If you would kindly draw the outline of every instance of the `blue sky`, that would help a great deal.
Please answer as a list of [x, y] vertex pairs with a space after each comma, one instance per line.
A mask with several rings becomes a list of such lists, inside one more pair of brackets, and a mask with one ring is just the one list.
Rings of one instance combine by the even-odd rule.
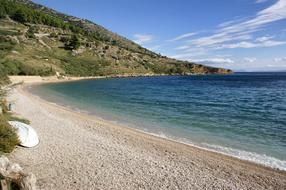
[[62, 0], [35, 0], [33, 1], [65, 13], [90, 20], [105, 27], [110, 30], [128, 38], [154, 51], [174, 58], [198, 62], [208, 65], [229, 68], [238, 71], [286, 71], [286, 0], [82, 0], [78, 1]]

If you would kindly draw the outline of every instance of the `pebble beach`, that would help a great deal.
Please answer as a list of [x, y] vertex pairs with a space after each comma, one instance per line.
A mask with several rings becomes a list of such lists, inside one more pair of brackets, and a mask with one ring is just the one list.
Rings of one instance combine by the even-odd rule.
[[36, 147], [30, 149], [19, 147], [10, 155], [9, 159], [20, 164], [28, 172], [33, 172], [37, 177], [37, 184], [39, 189], [286, 189], [286, 172], [277, 170], [217, 153], [151, 135], [126, 127], [118, 126], [96, 117], [79, 113], [43, 100], [29, 92], [26, 88], [34, 83], [44, 82], [38, 79], [30, 79], [14, 89], [9, 94], [9, 98], [14, 104], [14, 112], [30, 120], [32, 126], [38, 133], [41, 143]]

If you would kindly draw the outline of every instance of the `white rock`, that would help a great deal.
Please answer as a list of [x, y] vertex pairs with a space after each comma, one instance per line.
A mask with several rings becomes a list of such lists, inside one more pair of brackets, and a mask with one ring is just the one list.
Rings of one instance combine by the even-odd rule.
[[34, 174], [30, 173], [26, 175], [21, 179], [20, 184], [20, 186], [21, 190], [34, 190], [38, 189], [36, 187], [36, 178]]
[[14, 173], [18, 173], [22, 172], [22, 169], [19, 164], [10, 164], [7, 169], [7, 173], [10, 174]]
[[14, 164], [10, 163], [8, 158], [4, 156], [1, 156], [0, 159], [0, 174], [4, 177], [6, 177], [11, 179], [18, 182], [16, 183], [19, 184], [21, 190], [36, 190], [36, 179], [35, 175], [31, 173], [25, 174], [24, 175], [22, 168], [18, 165], [20, 164]]
[[7, 174], [7, 170], [6, 172], [8, 165], [9, 167], [9, 159], [7, 157], [3, 156], [1, 156], [0, 159], [0, 174], [4, 176], [8, 175]]

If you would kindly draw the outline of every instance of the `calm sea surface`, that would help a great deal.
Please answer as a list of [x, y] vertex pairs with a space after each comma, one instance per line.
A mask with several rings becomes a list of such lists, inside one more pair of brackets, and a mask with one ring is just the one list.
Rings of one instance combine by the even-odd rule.
[[231, 75], [181, 76], [170, 76], [143, 78], [125, 78], [90, 80], [34, 86], [29, 88], [33, 93], [43, 98], [61, 105], [67, 106], [78, 111], [87, 112], [112, 121], [164, 137], [195, 145], [266, 165], [286, 170], [286, 73], [238, 73]]

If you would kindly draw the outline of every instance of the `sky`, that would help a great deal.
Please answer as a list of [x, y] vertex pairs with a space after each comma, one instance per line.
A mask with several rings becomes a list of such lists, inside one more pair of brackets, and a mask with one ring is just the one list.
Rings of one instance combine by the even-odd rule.
[[215, 67], [222, 67], [232, 69], [235, 71], [286, 71], [286, 0], [82, 0], [78, 1], [64, 0], [33, 0], [33, 1], [73, 16], [90, 20], [151, 50], [170, 57], [178, 59], [192, 61]]

